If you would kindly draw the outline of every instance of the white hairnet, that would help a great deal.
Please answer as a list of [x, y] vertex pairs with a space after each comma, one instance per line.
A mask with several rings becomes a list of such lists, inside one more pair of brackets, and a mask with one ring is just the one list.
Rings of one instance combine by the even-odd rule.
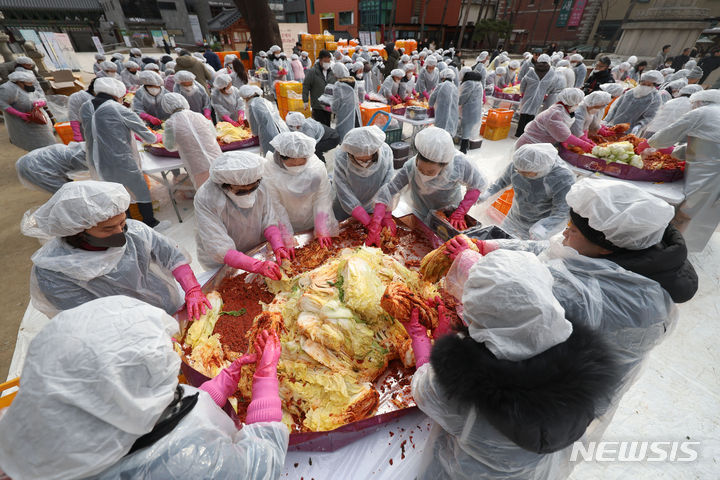
[[286, 117], [285, 121], [288, 127], [299, 128], [304, 123], [305, 117], [302, 113], [298, 112], [289, 112]]
[[664, 68], [660, 70], [660, 73], [664, 76], [670, 75], [671, 74], [675, 72], [675, 69], [668, 67], [669, 68]]
[[236, 58], [237, 60], [237, 56], [233, 54], [229, 54], [224, 57], [224, 59], [223, 64], [226, 65], [231, 64]]
[[118, 53], [114, 53], [112, 56], [113, 59], [123, 60], [124, 59], [124, 55], [122, 53], [116, 52]]
[[309, 56], [309, 53], [306, 51], [302, 51], [301, 54], [301, 56], [305, 57]]
[[200, 60], [205, 60], [205, 58], [202, 53], [198, 52], [194, 52], [193, 51], [192, 56]]
[[523, 145], [516, 150], [513, 155], [513, 164], [518, 171], [525, 172], [534, 172], [538, 174], [538, 177], [542, 177], [548, 174], [552, 169], [558, 158], [558, 153], [556, 148], [550, 143], [540, 143], [536, 144], [527, 144]]
[[213, 85], [216, 89], [222, 89], [226, 87], [232, 83], [232, 78], [230, 75], [226, 74], [220, 74], [216, 76], [214, 80]]
[[190, 82], [195, 81], [196, 77], [192, 72], [185, 70], [184, 70], [177, 72], [175, 75], [175, 81], [179, 83], [186, 82]]
[[255, 85], [243, 85], [238, 92], [241, 97], [246, 98], [256, 95], [262, 96], [263, 92], [261, 88]]
[[231, 151], [223, 153], [214, 160], [210, 168], [210, 180], [216, 184], [245, 185], [253, 184], [262, 178], [263, 168], [263, 158], [254, 153], [238, 151]]
[[700, 67], [696, 65], [691, 69], [687, 76], [688, 79], [698, 79], [702, 77], [703, 75], [703, 71]]
[[5, 440], [0, 447], [0, 460], [6, 473], [14, 478], [85, 478], [101, 472], [121, 459], [139, 437], [149, 432], [172, 401], [176, 390], [180, 361], [172, 346], [171, 335], [177, 333], [178, 323], [162, 310], [136, 299], [122, 296], [112, 296], [94, 300], [72, 309], [61, 312], [39, 332], [31, 342], [23, 371], [22, 388], [0, 422], [0, 431]]
[[355, 156], [367, 156], [373, 154], [378, 151], [385, 142], [386, 136], [384, 132], [376, 126], [370, 126], [355, 128], [346, 133], [341, 145], [341, 150]]
[[11, 82], [19, 82], [34, 83], [35, 79], [34, 74], [30, 71], [24, 70], [26, 71], [14, 71], [8, 75], [8, 80]]
[[680, 89], [688, 84], [687, 78], [682, 78], [669, 82], [666, 87], [666, 88], [670, 88], [672, 90], [680, 90]]
[[189, 104], [185, 98], [185, 97], [178, 93], [173, 92], [169, 92], [162, 96], [161, 105], [163, 109], [166, 113], [171, 114], [178, 110], [190, 108]]
[[696, 84], [691, 84], [683, 87], [679, 90], [680, 95], [691, 95], [695, 93], [703, 90], [703, 86]]
[[21, 228], [23, 234], [39, 238], [71, 236], [77, 234], [126, 211], [130, 203], [130, 196], [122, 184], [89, 180], [80, 182], [70, 182], [63, 185], [49, 200], [34, 211], [26, 212], [22, 221]]
[[348, 70], [346, 66], [342, 63], [336, 62], [337, 63], [333, 63], [331, 69], [336, 78], [340, 78], [347, 77], [350, 75]]
[[292, 55], [291, 53], [291, 60], [297, 60], [299, 59], [298, 55], [293, 53]]
[[438, 62], [436, 58], [434, 56], [430, 56], [425, 62], [425, 66], [437, 66]]
[[106, 59], [105, 55], [98, 53], [97, 52], [94, 56], [95, 60], [104, 60]]
[[495, 71], [498, 75], [505, 75], [507, 72], [507, 68], [505, 67], [499, 66], [501, 67], [496, 68]]
[[709, 90], [704, 90], [693, 93], [690, 97], [691, 103], [698, 102], [716, 103], [720, 103], [720, 90], [716, 89], [707, 89]]
[[520, 62], [517, 60], [513, 60], [508, 63], [508, 68], [514, 70], [518, 69], [520, 66]]
[[651, 70], [643, 73], [640, 78], [640, 81], [651, 81], [656, 84], [660, 84], [664, 81], [664, 77], [659, 71], [655, 70]]
[[153, 63], [146, 63], [143, 68], [144, 71], [152, 71], [159, 72], [160, 70], [159, 66], [157, 64]]
[[130, 51], [131, 54], [136, 55], [141, 55], [142, 53], [140, 49], [138, 48], [131, 48]]
[[169, 69], [174, 71], [174, 70], [176, 66], [176, 62], [174, 61], [172, 61], [165, 64], [165, 69], [167, 70]]
[[293, 158], [308, 158], [314, 155], [316, 140], [300, 132], [282, 132], [269, 142], [281, 156]]
[[627, 71], [631, 68], [631, 64], [627, 62], [622, 62], [619, 64], [619, 68], [625, 71]]
[[583, 91], [577, 88], [565, 88], [559, 93], [557, 98], [559, 102], [571, 107], [578, 105], [583, 101], [584, 97]]
[[551, 57], [546, 54], [542, 54], [538, 57], [537, 62], [538, 63], [551, 63]]
[[570, 61], [582, 62], [583, 60], [583, 59], [582, 55], [575, 53], [577, 54], [572, 54], [569, 59], [570, 59]]
[[534, 55], [530, 52], [527, 52], [527, 51], [523, 53], [523, 57], [525, 60], [529, 60]]
[[637, 63], [637, 59], [638, 60], [636, 56], [632, 55], [627, 59], [627, 63], [628, 63], [633, 66]]
[[623, 94], [624, 88], [622, 85], [615, 83], [608, 83], [600, 85], [601, 90], [605, 91], [614, 97], [618, 97]]
[[100, 68], [104, 71], [117, 71], [117, 66], [114, 62], [110, 61], [104, 61], [100, 64]]
[[571, 66], [569, 61], [567, 60], [560, 60], [557, 64], [556, 66], [559, 67], [569, 67]]
[[476, 59], [477, 62], [482, 62], [486, 59], [488, 58], [489, 54], [487, 51], [482, 51], [478, 56]]
[[279, 52], [282, 50], [278, 45], [273, 45], [269, 50], [270, 53], [274, 53]]
[[97, 79], [94, 84], [94, 90], [96, 94], [101, 93], [105, 93], [112, 96], [117, 98], [121, 98], [125, 95], [126, 91], [126, 86], [120, 80], [113, 78], [107, 77], [103, 77]]
[[583, 102], [586, 106], [591, 107], [595, 107], [606, 106], [612, 99], [612, 95], [604, 91], [595, 91], [585, 96]]
[[455, 73], [452, 69], [446, 68], [440, 72], [439, 77], [441, 79], [449, 79], [454, 80], [455, 78]]
[[409, 71], [414, 71], [416, 68], [414, 64], [412, 63], [408, 63], [403, 66], [403, 70], [407, 73]]
[[565, 341], [572, 334], [572, 324], [565, 319], [565, 311], [553, 294], [552, 288], [554, 281], [549, 269], [533, 254], [529, 252], [504, 250], [500, 249], [480, 258], [471, 268], [463, 290], [462, 301], [464, 308], [464, 319], [467, 324], [470, 336], [476, 341], [484, 344], [499, 360], [519, 361], [533, 357]]
[[159, 86], [163, 86], [164, 84], [162, 77], [157, 73], [153, 71], [146, 70], [139, 73], [139, 77], [140, 82], [144, 85]]
[[434, 126], [430, 126], [420, 131], [415, 138], [415, 146], [419, 154], [430, 161], [443, 164], [449, 164], [457, 152], [456, 152], [451, 135], [445, 130]]
[[34, 66], [35, 66], [35, 62], [30, 58], [26, 56], [17, 56], [15, 60], [17, 65], [25, 65], [30, 64]]
[[364, 64], [360, 61], [356, 61], [352, 66], [352, 68], [353, 72], [362, 71], [364, 70]]
[[394, 69], [390, 72], [390, 76], [395, 77], [401, 77], [405, 76], [405, 72], [401, 69], [397, 68], [395, 69]]
[[260, 51], [258, 55], [262, 57], [266, 57], [267, 55], [268, 54], [264, 51]]
[[409, 62], [411, 59], [409, 55], [405, 54], [404, 54], [400, 57], [400, 61], [403, 62]]
[[135, 62], [133, 61], [129, 61], [124, 64], [124, 66], [125, 68], [130, 69], [130, 68], [139, 69], [139, 65]]
[[566, 197], [567, 203], [575, 213], [587, 219], [590, 227], [603, 233], [608, 241], [619, 247], [634, 250], [644, 249], [656, 244], [662, 239], [663, 234], [674, 214], [674, 208], [662, 200], [636, 186], [615, 180], [595, 179], [584, 178], [580, 180], [572, 186]]

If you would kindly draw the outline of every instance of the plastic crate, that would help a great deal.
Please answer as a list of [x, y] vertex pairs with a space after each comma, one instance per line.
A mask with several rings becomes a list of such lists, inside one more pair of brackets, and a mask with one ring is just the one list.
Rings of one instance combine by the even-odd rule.
[[483, 138], [490, 140], [501, 140], [507, 138], [508, 134], [509, 134], [510, 126], [496, 127], [492, 127], [486, 124], [485, 128], [483, 132]]
[[377, 111], [384, 111], [390, 113], [391, 107], [388, 105], [377, 102], [363, 102], [360, 106], [362, 124], [368, 126], [373, 124], [382, 127], [387, 121], [384, 116], [380, 116], [373, 121], [373, 123], [369, 123]]
[[401, 127], [399, 128], [390, 130], [386, 130], [386, 142], [389, 146], [389, 144], [401, 141], [402, 137], [402, 129]]
[[62, 142], [66, 145], [73, 141], [73, 133], [72, 128], [69, 122], [60, 122], [53, 125], [55, 129]]
[[487, 213], [495, 222], [500, 223], [505, 219], [512, 205], [514, 196], [514, 191], [511, 187], [503, 193], [488, 209]]
[[[10, 406], [16, 395], [17, 391], [13, 392], [0, 397], [0, 410]], [[20, 378], [16, 376], [16, 378], [0, 384], [0, 393], [15, 387], [19, 387]]]
[[304, 109], [304, 103], [300, 97], [300, 99], [294, 98], [288, 98], [287, 100], [286, 98], [287, 104], [287, 110], [290, 111], [303, 111]]
[[486, 119], [486, 123], [488, 127], [493, 127], [493, 128], [510, 126], [514, 113], [514, 111], [509, 109], [491, 109], [488, 113]]
[[302, 94], [302, 83], [294, 81], [281, 81], [276, 83], [276, 92], [278, 97], [288, 97], [290, 92]]

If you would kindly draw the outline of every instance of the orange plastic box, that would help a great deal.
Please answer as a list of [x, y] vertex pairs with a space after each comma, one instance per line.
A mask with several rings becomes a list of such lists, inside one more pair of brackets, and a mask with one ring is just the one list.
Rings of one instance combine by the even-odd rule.
[[66, 145], [73, 141], [73, 132], [71, 127], [70, 122], [61, 122], [53, 125], [60, 138], [62, 142]]

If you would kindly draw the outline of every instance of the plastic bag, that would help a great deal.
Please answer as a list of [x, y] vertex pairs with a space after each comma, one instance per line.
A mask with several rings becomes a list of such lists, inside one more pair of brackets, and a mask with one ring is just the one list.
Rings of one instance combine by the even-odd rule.
[[68, 101], [69, 97], [65, 95], [46, 95], [47, 107], [51, 113], [56, 123], [70, 121]]
[[30, 122], [43, 125], [47, 123], [47, 119], [41, 107], [37, 106], [34, 106], [29, 114], [29, 120]]

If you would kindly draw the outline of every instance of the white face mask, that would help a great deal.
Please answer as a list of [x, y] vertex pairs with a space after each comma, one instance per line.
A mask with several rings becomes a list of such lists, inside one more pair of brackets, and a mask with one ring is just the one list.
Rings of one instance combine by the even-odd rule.
[[191, 93], [194, 91], [195, 87], [194, 85], [192, 86], [181, 86], [182, 90], [187, 93]]
[[112, 78], [114, 78], [116, 76], [116, 72], [112, 71], [108, 72], [106, 72], [106, 76]]
[[285, 166], [286, 170], [292, 175], [298, 175], [304, 171], [307, 165], [307, 162], [306, 164], [299, 166], [292, 166], [294, 167]]
[[362, 79], [364, 75], [364, 73], [362, 72], [358, 73], [356, 75], [357, 80], [358, 79]]
[[672, 97], [675, 98], [679, 97], [680, 95], [679, 91], [675, 91], [672, 93]]
[[412, 72], [408, 72], [407, 74], [406, 72], [406, 78], [409, 79], [407, 80], [412, 79], [413, 75], [413, 73]]
[[157, 96], [161, 91], [161, 87], [146, 87], [147, 92], [151, 95], [153, 96]]
[[426, 183], [434, 179], [435, 178], [437, 178], [437, 174], [432, 176], [424, 175], [426, 174], [421, 173], [419, 169], [417, 169], [417, 172], [418, 176], [421, 181], [421, 183]]
[[648, 95], [654, 91], [656, 87], [644, 85], [637, 85], [639, 86], [632, 88], [633, 96], [636, 98], [640, 98]]
[[321, 63], [322, 69], [326, 71], [330, 69], [331, 63], [329, 62], [323, 62]]
[[254, 191], [246, 195], [235, 195], [234, 193], [227, 191], [226, 193], [231, 202], [239, 208], [251, 208], [255, 204], [257, 193], [257, 191]]

